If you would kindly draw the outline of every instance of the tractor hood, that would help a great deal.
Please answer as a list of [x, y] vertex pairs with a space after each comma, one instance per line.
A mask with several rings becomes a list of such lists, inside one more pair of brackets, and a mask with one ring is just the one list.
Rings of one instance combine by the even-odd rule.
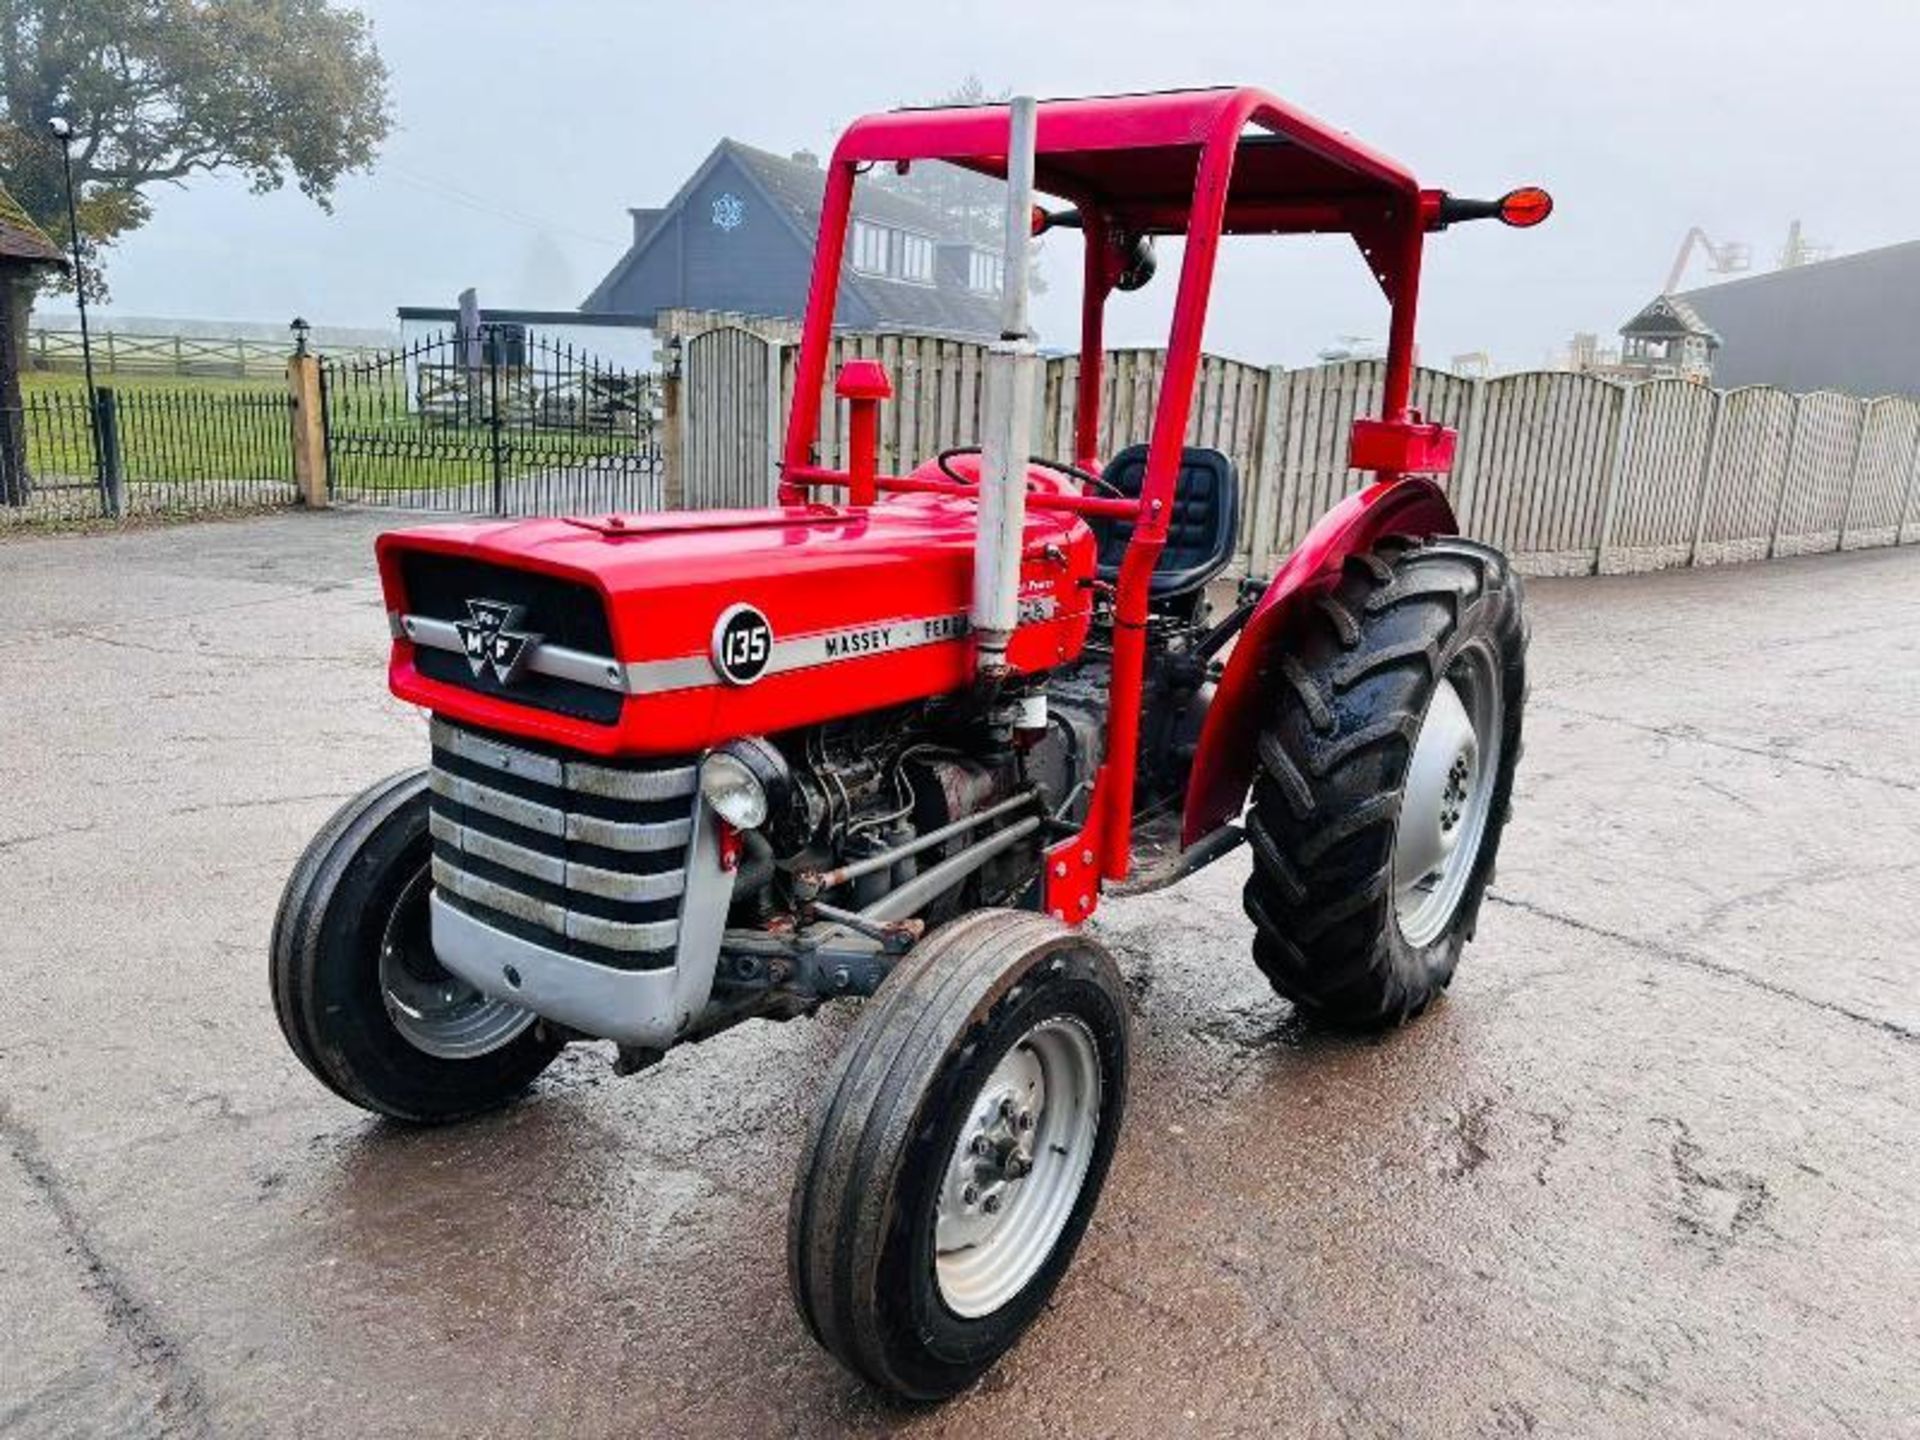
[[[961, 689], [973, 678], [968, 624], [976, 517], [973, 500], [913, 494], [859, 510], [825, 505], [460, 524], [387, 533], [376, 544], [394, 644], [389, 678], [396, 696], [470, 724], [605, 755], [691, 753], [742, 735], [766, 734]], [[1095, 541], [1085, 522], [1064, 513], [1035, 511], [1028, 515], [1020, 582], [1022, 620], [1008, 658], [1022, 674], [1050, 668], [1079, 654], [1089, 623]]]

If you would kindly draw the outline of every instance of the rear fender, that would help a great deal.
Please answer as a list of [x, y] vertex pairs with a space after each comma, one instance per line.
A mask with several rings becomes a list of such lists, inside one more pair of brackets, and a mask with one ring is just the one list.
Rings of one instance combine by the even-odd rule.
[[1454, 512], [1439, 486], [1425, 477], [1406, 477], [1380, 481], [1341, 502], [1324, 516], [1274, 576], [1233, 649], [1207, 714], [1191, 772], [1183, 815], [1182, 844], [1188, 847], [1233, 819], [1242, 808], [1254, 774], [1258, 733], [1270, 703], [1272, 681], [1290, 635], [1314, 598], [1337, 581], [1347, 557], [1368, 551], [1386, 534], [1404, 534], [1422, 538], [1459, 532]]

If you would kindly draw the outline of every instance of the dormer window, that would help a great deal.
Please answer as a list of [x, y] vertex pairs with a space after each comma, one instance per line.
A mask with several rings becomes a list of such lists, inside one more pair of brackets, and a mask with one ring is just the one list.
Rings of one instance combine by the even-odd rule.
[[968, 279], [969, 288], [977, 293], [990, 294], [1000, 294], [1004, 284], [1004, 260], [1002, 256], [985, 250], [976, 249], [969, 251]]
[[912, 283], [932, 284], [934, 279], [934, 242], [926, 236], [900, 232], [900, 259], [899, 278]]
[[883, 276], [889, 273], [890, 234], [886, 228], [856, 219], [852, 227], [852, 268], [859, 273]]

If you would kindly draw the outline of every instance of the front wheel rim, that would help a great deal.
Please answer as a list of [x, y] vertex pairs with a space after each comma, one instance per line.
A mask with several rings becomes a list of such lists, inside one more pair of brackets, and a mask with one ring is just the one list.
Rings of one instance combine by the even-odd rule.
[[499, 1050], [523, 1034], [538, 1018], [532, 1011], [489, 996], [444, 969], [433, 955], [427, 898], [431, 887], [430, 871], [424, 866], [402, 891], [384, 927], [380, 941], [379, 982], [386, 1013], [401, 1037], [413, 1048], [441, 1060], [471, 1060]]
[[1448, 931], [1467, 891], [1481, 853], [1501, 764], [1503, 743], [1503, 703], [1497, 665], [1486, 648], [1477, 645], [1465, 650], [1435, 688], [1415, 743], [1404, 787], [1392, 853], [1396, 919], [1404, 939], [1414, 947], [1428, 946]]
[[972, 1101], [942, 1180], [935, 1213], [935, 1272], [941, 1300], [955, 1315], [972, 1320], [995, 1312], [1013, 1300], [1043, 1268], [1066, 1228], [1085, 1183], [1097, 1142], [1105, 1082], [1098, 1048], [1090, 1029], [1076, 1017], [1058, 1016], [1038, 1023], [1011, 1046]]

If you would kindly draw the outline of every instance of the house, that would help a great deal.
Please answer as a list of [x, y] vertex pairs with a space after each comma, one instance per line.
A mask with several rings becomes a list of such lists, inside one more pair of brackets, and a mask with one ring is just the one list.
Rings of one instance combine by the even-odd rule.
[[1685, 304], [1721, 342], [1712, 363], [1712, 382], [1718, 386], [1772, 385], [1793, 392], [1830, 390], [1865, 398], [1896, 394], [1920, 397], [1920, 241], [1912, 241], [1691, 290], [1665, 299]]
[[1623, 378], [1681, 378], [1703, 383], [1714, 379], [1715, 353], [1722, 347], [1722, 338], [1683, 297], [1669, 294], [1656, 297], [1621, 328], [1622, 345], [1617, 368]]
[[64, 268], [67, 262], [54, 242], [40, 229], [6, 190], [0, 185], [0, 504], [15, 505], [26, 502], [30, 482], [25, 429], [20, 420], [23, 409], [19, 373], [23, 357], [16, 350], [16, 341], [25, 334], [27, 313], [46, 270]]
[[[670, 200], [660, 208], [634, 209], [632, 247], [580, 306], [585, 314], [620, 313], [650, 317], [667, 308], [798, 319], [804, 312], [826, 176], [816, 159], [804, 151], [787, 159], [725, 138]], [[997, 336], [1002, 264], [998, 241], [870, 178], [857, 185], [835, 323], [847, 328], [910, 330], [982, 339]]]

